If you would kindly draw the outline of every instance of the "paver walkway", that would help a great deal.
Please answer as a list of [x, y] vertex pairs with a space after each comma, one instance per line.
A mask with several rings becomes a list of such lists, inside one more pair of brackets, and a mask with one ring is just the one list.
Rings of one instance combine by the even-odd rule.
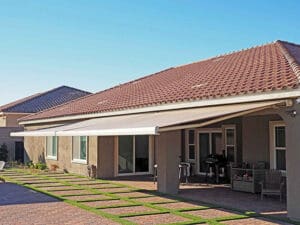
[[[189, 201], [168, 196], [160, 195], [156, 192], [141, 190], [118, 183], [100, 180], [92, 180], [74, 175], [58, 173], [47, 173], [29, 174], [27, 170], [8, 170], [0, 174], [10, 181], [32, 189], [28, 189], [12, 184], [0, 184], [0, 193], [4, 193], [4, 197], [0, 197], [0, 218], [5, 220], [5, 224], [101, 224], [106, 225], [119, 223], [124, 224], [138, 224], [142, 225], [169, 224], [210, 224], [215, 225], [228, 224], [271, 225], [278, 224], [287, 225], [292, 223], [268, 220], [256, 214], [247, 213], [237, 210], [231, 210], [202, 203]], [[31, 190], [37, 190], [46, 194], [51, 195], [63, 201], [61, 201]]]
[[23, 187], [12, 183], [6, 183], [4, 184], [0, 184], [0, 224], [11, 225], [31, 225], [72, 224], [90, 224], [109, 225], [120, 224], [110, 220], [74, 206], [68, 204], [46, 195]]

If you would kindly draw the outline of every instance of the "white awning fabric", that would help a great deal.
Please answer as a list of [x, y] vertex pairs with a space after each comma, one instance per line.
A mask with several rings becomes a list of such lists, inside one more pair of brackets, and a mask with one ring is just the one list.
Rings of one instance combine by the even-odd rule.
[[196, 122], [195, 127], [200, 127], [212, 123], [258, 111], [269, 108], [277, 104], [283, 103], [285, 101], [271, 101], [267, 102], [262, 102], [238, 104], [196, 108], [179, 110], [155, 112], [139, 114], [125, 115], [91, 119], [67, 125], [46, 129], [11, 133], [11, 136], [103, 136], [126, 135], [156, 135], [160, 132], [169, 130], [182, 129], [193, 126], [191, 123]]

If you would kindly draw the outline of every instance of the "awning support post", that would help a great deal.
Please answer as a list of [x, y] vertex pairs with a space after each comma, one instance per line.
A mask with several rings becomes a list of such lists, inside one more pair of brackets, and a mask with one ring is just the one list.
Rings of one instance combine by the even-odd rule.
[[287, 175], [286, 173], [287, 179], [287, 209], [289, 218], [296, 221], [300, 221], [300, 196], [299, 192], [300, 186], [300, 178], [299, 174], [300, 168], [300, 153], [299, 149], [300, 143], [300, 104], [294, 104], [296, 105], [288, 110], [295, 110], [297, 113], [297, 115], [293, 116], [288, 113], [286, 109], [281, 109], [279, 113], [285, 122], [286, 128], [286, 167]]
[[158, 175], [157, 176], [157, 185], [158, 191], [163, 193], [170, 194], [177, 194], [179, 189], [179, 167], [181, 151], [181, 131], [179, 130], [177, 131], [163, 132], [156, 138], [158, 151], [157, 152]]

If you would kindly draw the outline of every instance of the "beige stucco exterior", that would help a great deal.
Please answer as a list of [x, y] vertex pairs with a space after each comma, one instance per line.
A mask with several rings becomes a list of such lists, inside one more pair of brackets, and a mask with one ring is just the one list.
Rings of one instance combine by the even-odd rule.
[[75, 173], [87, 176], [88, 174], [87, 165], [97, 165], [98, 149], [98, 137], [88, 137], [88, 145], [87, 162], [83, 163], [73, 162], [72, 155], [72, 137], [58, 137], [57, 161], [46, 157], [46, 137], [25, 137], [24, 142], [25, 149], [30, 160], [34, 162], [45, 162], [49, 167], [53, 164], [58, 165], [59, 169], [67, 171], [71, 173]]
[[155, 144], [157, 149], [157, 163], [158, 169], [157, 167], [158, 172], [157, 179], [157, 190], [163, 193], [176, 194], [178, 193], [179, 185], [179, 181], [178, 177], [179, 175], [178, 166], [181, 160], [181, 130], [175, 131], [165, 132], [161, 133], [155, 140]]
[[10, 134], [12, 132], [16, 132], [24, 130], [22, 129], [24, 128], [16, 127], [0, 127], [0, 145], [4, 144], [7, 146], [8, 154], [8, 161], [14, 160], [15, 156], [15, 146], [16, 142], [23, 142], [23, 137], [11, 137]]
[[18, 119], [25, 116], [30, 114], [24, 113], [1, 113], [0, 118], [0, 145], [4, 144], [7, 146], [8, 154], [8, 161], [13, 161], [15, 160], [15, 156], [16, 142], [23, 142], [23, 138], [21, 137], [11, 137], [10, 134], [12, 132], [22, 131], [24, 127], [19, 126], [18, 121]]
[[19, 119], [30, 114], [25, 113], [2, 113], [4, 114], [0, 115], [0, 127], [19, 127], [18, 120]]

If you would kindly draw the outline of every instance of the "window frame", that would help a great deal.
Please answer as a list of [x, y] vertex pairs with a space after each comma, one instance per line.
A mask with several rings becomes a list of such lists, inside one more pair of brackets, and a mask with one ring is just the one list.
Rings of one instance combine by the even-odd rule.
[[135, 139], [137, 135], [127, 135], [129, 136], [133, 136], [133, 172], [131, 173], [119, 173], [119, 168], [118, 170], [119, 162], [119, 136], [115, 136], [114, 143], [115, 141], [115, 148], [114, 146], [115, 152], [115, 166], [114, 168], [115, 172], [115, 176], [123, 176], [140, 175], [144, 175], [151, 174], [153, 171], [153, 163], [154, 143], [151, 143], [155, 141], [154, 140], [153, 136], [149, 135], [145, 135], [148, 136], [148, 171], [146, 172], [136, 172], [135, 165], [136, 161], [136, 157], [135, 152], [136, 154], [135, 143]]
[[[276, 127], [285, 127], [285, 138], [286, 136], [286, 126], [284, 122], [285, 121], [271, 121], [269, 122], [270, 136], [270, 168], [272, 169], [276, 169], [277, 171], [277, 156], [276, 151], [279, 150], [284, 150], [285, 152], [285, 158], [286, 156], [287, 147], [286, 144], [286, 139], [285, 142], [285, 147], [276, 147]], [[286, 172], [286, 170], [279, 170], [282, 172]]]
[[[88, 154], [89, 140], [88, 136], [72, 136], [72, 161], [70, 162], [74, 163], [83, 164], [87, 164], [88, 162]], [[85, 137], [86, 139], [86, 159], [80, 159], [74, 158], [74, 138], [79, 138], [79, 143], [78, 141], [79, 149], [79, 156], [81, 152], [81, 146], [80, 139], [81, 137]]]
[[[234, 124], [231, 124], [227, 125], [223, 125], [222, 127], [224, 131], [223, 133], [224, 137], [223, 139], [224, 141], [224, 145], [225, 155], [227, 159], [228, 157], [228, 147], [233, 147], [234, 149], [234, 159], [233, 163], [237, 164], [237, 142], [236, 129], [236, 125]], [[234, 131], [233, 144], [227, 144], [227, 130], [232, 130]]]
[[[46, 136], [45, 139], [45, 143], [46, 159], [55, 160], [59, 159], [58, 158], [58, 149], [59, 143], [58, 145], [59, 140], [58, 136]], [[51, 138], [51, 143], [52, 141], [51, 146], [52, 147], [51, 151], [53, 154], [53, 146], [54, 148], [53, 142], [53, 138], [57, 139], [56, 140], [56, 153], [55, 157], [54, 155], [48, 155], [48, 138]]]
[[[196, 162], [197, 157], [196, 154], [196, 143], [197, 133], [196, 129], [187, 129], [186, 132], [186, 160], [189, 162]], [[194, 143], [189, 143], [189, 136], [190, 138], [189, 133], [190, 131], [194, 131]], [[190, 158], [190, 146], [194, 146], [194, 158]]]

